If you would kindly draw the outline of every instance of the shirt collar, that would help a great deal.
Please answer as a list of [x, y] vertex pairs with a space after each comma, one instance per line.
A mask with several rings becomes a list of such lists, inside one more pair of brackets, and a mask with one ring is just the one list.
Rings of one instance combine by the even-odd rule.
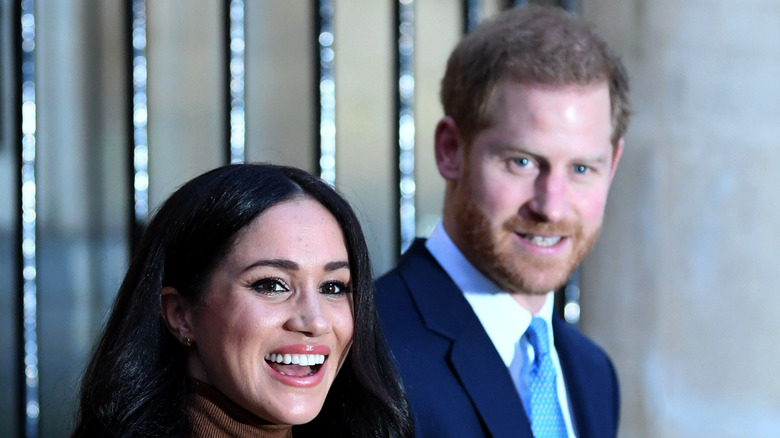
[[[463, 293], [493, 343], [506, 366], [510, 365], [516, 353], [516, 345], [530, 324], [533, 315], [493, 282], [486, 277], [469, 262], [452, 241], [440, 220], [426, 243], [426, 247]], [[551, 323], [554, 305], [554, 292], [549, 292], [546, 297], [544, 305], [536, 315], [546, 320], [552, 346], [552, 330]]]

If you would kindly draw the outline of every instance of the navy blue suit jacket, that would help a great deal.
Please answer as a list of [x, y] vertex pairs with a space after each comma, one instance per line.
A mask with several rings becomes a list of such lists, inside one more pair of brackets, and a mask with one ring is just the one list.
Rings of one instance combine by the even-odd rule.
[[[418, 437], [532, 437], [529, 421], [507, 369], [477, 317], [455, 284], [424, 246], [424, 240], [418, 239], [403, 256], [397, 267], [377, 280], [377, 304], [383, 329], [399, 366], [415, 419]], [[619, 413], [619, 389], [614, 367], [604, 352], [555, 314], [553, 321], [553, 333], [565, 380], [574, 424], [579, 438], [611, 438], [616, 436]]]

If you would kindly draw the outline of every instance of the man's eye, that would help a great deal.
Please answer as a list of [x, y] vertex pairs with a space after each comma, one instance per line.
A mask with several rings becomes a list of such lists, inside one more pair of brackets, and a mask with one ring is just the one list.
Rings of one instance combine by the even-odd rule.
[[262, 293], [270, 293], [285, 292], [289, 290], [284, 283], [277, 279], [273, 278], [265, 278], [252, 283], [251, 287], [257, 292]]
[[526, 158], [517, 158], [513, 160], [514, 164], [519, 167], [527, 167], [531, 166], [532, 163], [530, 159]]
[[582, 174], [587, 173], [588, 169], [588, 167], [584, 165], [575, 165], [574, 168], [575, 173]]
[[333, 295], [346, 293], [350, 291], [348, 285], [341, 282], [328, 282], [323, 284], [320, 288], [320, 292], [324, 294]]

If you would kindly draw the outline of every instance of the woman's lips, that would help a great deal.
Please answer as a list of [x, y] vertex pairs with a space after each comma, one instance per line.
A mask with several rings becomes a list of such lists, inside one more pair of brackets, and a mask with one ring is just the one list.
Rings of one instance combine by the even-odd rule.
[[287, 376], [300, 377], [308, 377], [317, 373], [325, 361], [325, 355], [321, 354], [278, 354], [274, 353], [265, 355], [265, 360], [273, 370], [280, 374]]
[[265, 360], [270, 363], [273, 363], [285, 365], [293, 365], [308, 366], [321, 365], [325, 360], [326, 356], [319, 354], [280, 354], [274, 353], [265, 355]]
[[325, 363], [331, 350], [326, 346], [294, 345], [280, 348], [271, 353], [266, 354], [264, 358], [272, 372], [272, 376], [285, 385], [300, 387], [306, 387], [316, 385], [323, 379]]

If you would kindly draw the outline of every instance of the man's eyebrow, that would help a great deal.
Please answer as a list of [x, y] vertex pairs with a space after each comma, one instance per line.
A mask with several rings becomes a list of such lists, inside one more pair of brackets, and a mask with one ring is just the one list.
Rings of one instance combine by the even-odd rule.
[[[497, 150], [501, 153], [521, 153], [530, 156], [535, 159], [544, 159], [544, 153], [540, 151], [536, 151], [531, 147], [527, 147], [521, 144], [512, 142], [501, 145]], [[572, 161], [581, 161], [586, 163], [605, 164], [610, 162], [611, 154], [603, 154], [599, 153], [592, 156], [580, 156], [582, 157], [572, 159]]]
[[606, 164], [610, 162], [610, 155], [595, 155], [597, 156], [585, 157], [584, 157], [577, 161], [581, 161], [586, 163], [599, 164]]
[[529, 147], [524, 144], [520, 144], [515, 142], [509, 142], [501, 144], [496, 150], [503, 153], [521, 153], [530, 155], [534, 156], [539, 154], [533, 150], [533, 148]]

